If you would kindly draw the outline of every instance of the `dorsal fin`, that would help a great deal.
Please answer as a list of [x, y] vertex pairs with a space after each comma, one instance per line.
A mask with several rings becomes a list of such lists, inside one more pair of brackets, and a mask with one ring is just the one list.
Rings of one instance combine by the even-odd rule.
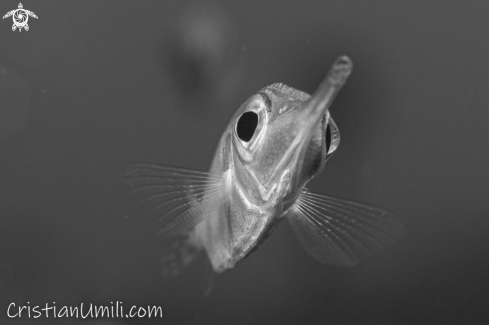
[[285, 95], [295, 100], [304, 101], [308, 100], [310, 97], [310, 95], [306, 93], [286, 85], [282, 83], [275, 83], [264, 88], [266, 89], [270, 89]]

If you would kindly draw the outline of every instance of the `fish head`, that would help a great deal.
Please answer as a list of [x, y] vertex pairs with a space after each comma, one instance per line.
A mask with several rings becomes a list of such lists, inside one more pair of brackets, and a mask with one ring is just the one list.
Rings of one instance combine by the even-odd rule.
[[241, 106], [231, 120], [224, 139], [230, 139], [229, 150], [224, 151], [230, 166], [226, 171], [226, 186], [230, 199], [228, 219], [229, 223], [230, 235], [224, 242], [227, 248], [219, 252], [230, 252], [226, 258], [221, 258], [218, 253], [208, 252], [211, 257], [215, 269], [219, 270], [229, 268], [255, 250], [267, 239], [294, 204], [308, 181], [321, 172], [327, 159], [332, 155], [339, 145], [339, 131], [328, 110], [333, 100], [351, 72], [352, 64], [348, 57], [339, 57], [316, 91], [311, 95], [281, 84], [274, 84], [264, 88], [253, 95]]
[[276, 208], [278, 202], [282, 203], [282, 210], [286, 211], [294, 202], [308, 181], [322, 171], [325, 163], [338, 147], [340, 140], [339, 131], [328, 110], [335, 96], [351, 72], [351, 61], [346, 57], [340, 57], [333, 66], [313, 96], [282, 84], [274, 84], [264, 88], [249, 98], [240, 108], [231, 121], [232, 130], [232, 151], [235, 177], [250, 202], [266, 209]]

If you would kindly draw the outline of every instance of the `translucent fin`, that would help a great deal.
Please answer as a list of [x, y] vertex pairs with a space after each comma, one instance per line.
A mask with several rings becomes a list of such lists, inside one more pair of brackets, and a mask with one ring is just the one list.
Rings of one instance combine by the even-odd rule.
[[404, 235], [405, 229], [394, 214], [380, 208], [361, 203], [319, 194], [304, 189], [296, 203], [289, 211], [287, 218], [300, 242], [306, 251], [317, 260], [323, 263], [340, 266], [354, 266], [360, 259], [364, 258], [399, 239]]
[[165, 236], [171, 236], [181, 234], [195, 226], [205, 218], [217, 210], [221, 201], [221, 177], [213, 174], [188, 169], [152, 164], [135, 164], [125, 174], [126, 180], [131, 186], [134, 192], [143, 198], [143, 203], [150, 208], [150, 214], [159, 218], [161, 228], [160, 233]]
[[180, 273], [183, 269], [195, 259], [202, 250], [202, 246], [198, 244], [195, 239], [194, 233], [192, 230], [165, 240], [163, 251], [160, 261], [162, 276], [165, 277], [170, 277], [175, 276]]
[[214, 287], [215, 278], [217, 273], [216, 274], [209, 259], [207, 262], [205, 265], [205, 272], [206, 274], [205, 279], [206, 281], [203, 293], [204, 298], [205, 297], [209, 297]]

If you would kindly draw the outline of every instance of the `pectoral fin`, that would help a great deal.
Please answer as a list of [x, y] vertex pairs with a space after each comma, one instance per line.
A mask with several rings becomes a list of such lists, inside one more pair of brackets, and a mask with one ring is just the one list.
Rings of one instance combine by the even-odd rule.
[[171, 236], [181, 234], [192, 228], [208, 216], [218, 209], [221, 196], [221, 177], [213, 174], [188, 169], [152, 164], [135, 164], [125, 174], [126, 179], [135, 193], [143, 197], [143, 203], [150, 208], [150, 214], [158, 217], [161, 227], [160, 233], [165, 236]]
[[394, 214], [383, 209], [365, 204], [315, 193], [304, 188], [296, 203], [289, 211], [287, 218], [294, 232], [307, 253], [322, 263], [340, 266], [353, 266], [361, 259], [366, 257], [385, 246], [390, 244], [402, 237], [406, 230]]

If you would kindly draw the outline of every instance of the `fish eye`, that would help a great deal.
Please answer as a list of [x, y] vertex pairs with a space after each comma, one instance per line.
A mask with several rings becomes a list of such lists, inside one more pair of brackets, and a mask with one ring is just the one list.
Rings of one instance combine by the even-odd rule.
[[326, 145], [326, 152], [329, 153], [329, 151], [331, 143], [331, 131], [329, 123], [328, 124], [326, 130], [326, 141], [325, 139]]
[[326, 159], [327, 159], [335, 152], [339, 145], [340, 141], [340, 134], [338, 128], [336, 124], [333, 120], [334, 119], [330, 118], [326, 127], [325, 133], [325, 137], [324, 142], [325, 140], [326, 154]]
[[236, 133], [239, 139], [245, 142], [249, 142], [252, 138], [254, 134], [258, 124], [258, 114], [252, 111], [249, 111], [242, 114], [238, 120], [236, 126]]

